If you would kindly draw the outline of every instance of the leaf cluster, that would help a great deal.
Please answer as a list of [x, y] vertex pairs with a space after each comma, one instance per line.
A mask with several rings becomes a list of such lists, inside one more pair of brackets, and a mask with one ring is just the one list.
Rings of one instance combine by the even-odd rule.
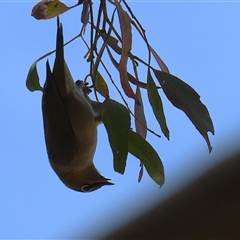
[[[65, 46], [80, 37], [88, 48], [85, 57], [90, 66], [90, 72], [84, 79], [90, 78], [97, 102], [99, 95], [103, 96], [104, 100], [101, 106], [102, 120], [108, 134], [109, 141], [113, 154], [114, 170], [123, 174], [125, 169], [128, 153], [130, 153], [140, 160], [141, 164], [141, 168], [139, 176], [139, 181], [141, 180], [143, 165], [150, 176], [157, 184], [162, 185], [164, 182], [164, 169], [160, 158], [157, 152], [146, 139], [147, 131], [159, 136], [152, 130], [148, 128], [147, 122], [144, 110], [144, 104], [142, 100], [142, 91], [147, 91], [148, 100], [157, 121], [164, 136], [169, 140], [170, 134], [165, 115], [163, 105], [159, 91], [166, 96], [173, 105], [183, 111], [206, 141], [210, 153], [212, 149], [207, 132], [209, 131], [214, 135], [214, 129], [212, 121], [206, 106], [201, 102], [199, 94], [189, 85], [177, 77], [171, 74], [167, 66], [149, 43], [144, 30], [140, 23], [125, 0], [120, 1], [116, 0], [100, 0], [99, 7], [97, 13], [93, 12], [92, 1], [89, 0], [81, 1], [70, 7], [57, 0], [45, 0], [37, 4], [32, 11], [32, 15], [37, 19], [48, 19], [59, 15], [77, 6], [82, 5], [81, 17], [82, 27], [80, 33], [64, 44]], [[31, 91], [39, 90], [42, 91], [37, 71], [37, 63], [55, 51], [55, 49], [39, 58], [31, 65], [26, 82], [27, 88]], [[132, 52], [132, 28], [136, 29], [139, 35], [145, 44], [148, 54], [148, 59], [144, 60]], [[104, 63], [102, 55], [106, 53], [109, 58], [114, 68], [116, 68], [119, 74], [121, 90], [118, 85], [112, 78], [109, 66]], [[122, 98], [124, 105], [114, 100], [110, 94], [108, 84], [112, 83]], [[145, 82], [140, 81], [138, 71], [139, 65], [145, 66], [147, 78]], [[100, 64], [109, 76], [109, 81], [105, 80], [99, 70]], [[88, 26], [90, 34], [88, 44], [84, 38], [84, 32]], [[127, 103], [131, 98], [134, 102], [134, 108], [132, 111]], [[132, 128], [130, 115], [134, 116], [135, 124], [135, 132]], [[152, 66], [152, 57], [157, 63], [159, 68], [157, 69]], [[114, 21], [117, 18], [121, 30], [117, 30]], [[108, 10], [110, 5], [114, 8], [109, 18]], [[129, 64], [132, 64], [132, 70], [133, 74], [129, 71]], [[114, 56], [119, 56], [119, 60]], [[155, 82], [156, 80], [160, 87]]]

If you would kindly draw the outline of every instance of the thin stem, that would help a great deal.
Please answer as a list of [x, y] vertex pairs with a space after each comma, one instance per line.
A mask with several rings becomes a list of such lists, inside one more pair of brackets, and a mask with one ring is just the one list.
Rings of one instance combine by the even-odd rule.
[[[144, 40], [147, 46], [148, 50], [148, 71], [150, 68], [151, 56], [150, 46], [147, 39], [145, 32], [146, 32], [144, 28], [142, 26], [138, 20], [135, 16], [130, 7], [126, 2], [125, 0], [122, 0], [124, 4], [128, 10], [132, 17], [136, 22], [138, 24], [136, 25], [134, 24], [133, 24], [136, 28], [140, 34]], [[136, 27], [137, 25], [141, 28], [140, 29], [140, 31], [138, 27]]]
[[156, 136], [160, 138], [161, 136], [153, 131], [153, 130], [150, 129], [140, 121], [136, 118], [134, 114], [129, 107], [129, 106], [123, 95], [117, 86], [112, 78], [111, 74], [110, 73], [105, 65], [102, 61], [101, 59], [100, 61], [101, 63], [109, 77], [112, 83], [118, 92], [124, 103], [132, 116], [144, 127], [150, 132]]

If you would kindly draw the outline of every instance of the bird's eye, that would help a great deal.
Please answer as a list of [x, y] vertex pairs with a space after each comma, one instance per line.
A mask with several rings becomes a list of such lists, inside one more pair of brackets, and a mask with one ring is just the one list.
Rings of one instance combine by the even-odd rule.
[[81, 188], [82, 192], [90, 192], [92, 188], [91, 185], [83, 185]]

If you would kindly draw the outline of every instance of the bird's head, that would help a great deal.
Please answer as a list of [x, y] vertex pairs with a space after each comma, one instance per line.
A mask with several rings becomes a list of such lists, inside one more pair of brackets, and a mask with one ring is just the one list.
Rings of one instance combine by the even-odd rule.
[[71, 171], [59, 173], [57, 174], [62, 182], [68, 187], [76, 191], [83, 192], [91, 192], [96, 190], [106, 185], [114, 185], [114, 183], [109, 182], [110, 179], [103, 177], [98, 171], [95, 167], [93, 163], [91, 165], [83, 169], [76, 171]]

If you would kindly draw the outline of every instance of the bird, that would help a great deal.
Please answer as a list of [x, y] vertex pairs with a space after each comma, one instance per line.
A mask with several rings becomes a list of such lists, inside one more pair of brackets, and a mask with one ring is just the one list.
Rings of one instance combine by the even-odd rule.
[[100, 188], [106, 185], [113, 185], [113, 183], [99, 173], [94, 164], [93, 161], [97, 143], [97, 127], [101, 122], [101, 115], [99, 111], [101, 103], [93, 101], [89, 98], [86, 84], [82, 81], [74, 82], [64, 58], [62, 25], [58, 23], [56, 50], [56, 56], [52, 72], [48, 60], [46, 63], [46, 79], [43, 90], [42, 101], [42, 106], [43, 124], [46, 147], [49, 160], [51, 166], [62, 182], [68, 187], [76, 191], [83, 192], [91, 192]]

